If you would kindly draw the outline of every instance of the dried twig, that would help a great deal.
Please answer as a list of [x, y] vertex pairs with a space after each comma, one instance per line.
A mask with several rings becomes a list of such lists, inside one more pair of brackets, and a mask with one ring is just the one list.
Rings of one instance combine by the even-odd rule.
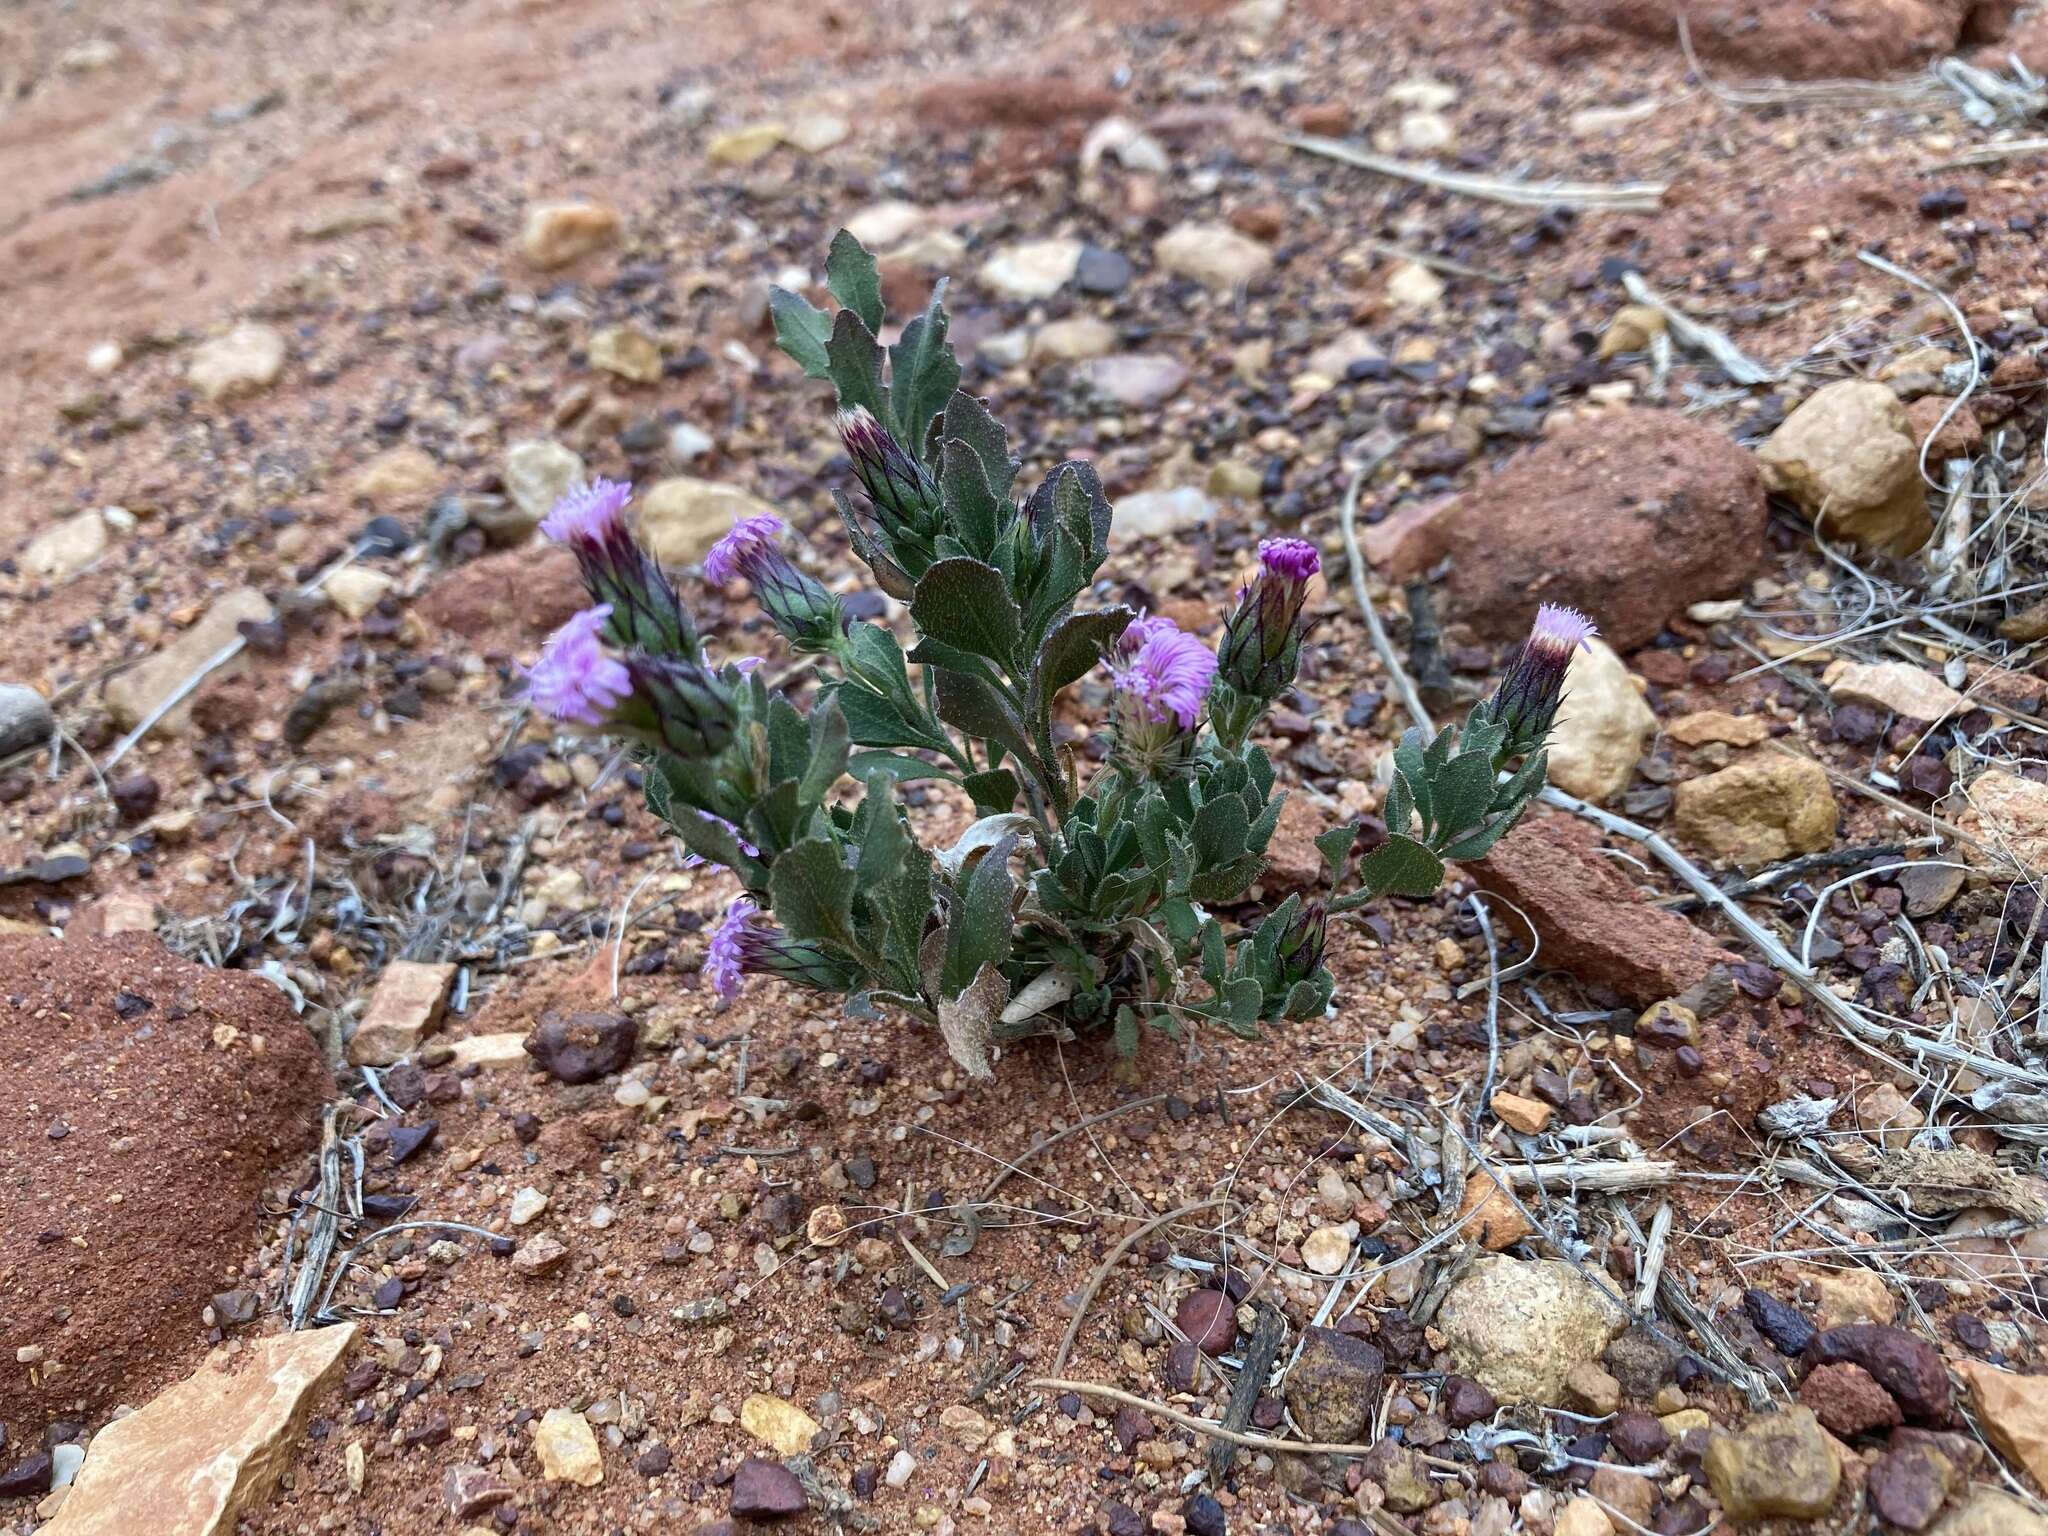
[[1735, 383], [1745, 385], [1774, 383], [1780, 375], [1749, 358], [1727, 337], [1719, 331], [1693, 319], [1654, 292], [1637, 272], [1630, 271], [1623, 274], [1623, 286], [1633, 302], [1654, 309], [1664, 317], [1669, 334], [1681, 346], [1705, 354]]
[[1533, 182], [1455, 172], [1375, 154], [1343, 140], [1320, 136], [1279, 134], [1276, 141], [1295, 149], [1346, 163], [1368, 171], [1462, 195], [1515, 206], [1544, 209], [1560, 207], [1637, 212], [1660, 211], [1667, 184], [1655, 181], [1608, 184], [1556, 181]]
[[[1077, 1298], [1074, 1315], [1049, 1367], [1055, 1375], [1065, 1367], [1095, 1294], [1114, 1267], [1138, 1242], [1155, 1230], [1197, 1212], [1225, 1205], [1233, 1206], [1237, 1203], [1224, 1196], [1193, 1202], [1147, 1220], [1133, 1229], [1110, 1251]], [[1070, 1390], [1063, 1385], [1058, 1390]]]
[[[1242, 1432], [1250, 1420], [1251, 1413], [1269, 1375], [1286, 1332], [1284, 1316], [1276, 1309], [1261, 1303], [1252, 1335], [1240, 1356], [1240, 1370], [1219, 1428], [1230, 1433]], [[1211, 1482], [1220, 1487], [1235, 1457], [1236, 1443], [1219, 1435], [1209, 1446], [1208, 1463]]]

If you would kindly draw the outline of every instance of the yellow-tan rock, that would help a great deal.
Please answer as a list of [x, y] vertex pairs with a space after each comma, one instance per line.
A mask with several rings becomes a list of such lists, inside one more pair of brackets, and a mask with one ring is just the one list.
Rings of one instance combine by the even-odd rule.
[[110, 1424], [97, 1435], [58, 1515], [41, 1529], [42, 1536], [219, 1536], [233, 1531], [240, 1516], [267, 1500], [275, 1490], [317, 1393], [338, 1373], [357, 1328], [353, 1324], [275, 1335], [235, 1352], [217, 1350], [191, 1377], [168, 1389], [137, 1412]]
[[774, 512], [766, 503], [736, 486], [684, 476], [661, 479], [646, 490], [640, 501], [639, 526], [643, 542], [663, 565], [680, 566], [699, 562], [740, 517]]
[[1548, 747], [1549, 781], [1567, 792], [1599, 805], [1619, 797], [1629, 785], [1635, 764], [1658, 723], [1628, 668], [1605, 641], [1595, 638], [1571, 658], [1563, 699]]
[[1812, 759], [1768, 752], [1736, 763], [1717, 772], [1678, 784], [1675, 791], [1674, 824], [1682, 839], [1707, 852], [1717, 862], [1748, 867], [1824, 850], [1834, 842], [1838, 811], [1824, 768]]
[[1768, 488], [1793, 500], [1833, 539], [1849, 541], [1868, 551], [1904, 556], [1920, 548], [1933, 530], [1919, 469], [1919, 451], [1904, 406], [1886, 385], [1864, 380], [1842, 380], [1824, 386], [1796, 408], [1757, 451], [1756, 458]]

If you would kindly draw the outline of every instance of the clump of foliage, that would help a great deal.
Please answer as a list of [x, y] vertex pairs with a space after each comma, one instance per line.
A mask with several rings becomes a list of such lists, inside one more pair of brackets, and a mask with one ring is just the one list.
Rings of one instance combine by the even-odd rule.
[[[805, 710], [767, 683], [752, 657], [714, 666], [675, 587], [628, 529], [629, 487], [601, 481], [565, 497], [543, 528], [575, 551], [594, 602], [553, 637], [532, 676], [532, 700], [556, 719], [630, 740], [643, 756], [649, 805], [697, 859], [728, 867], [744, 888], [709, 940], [704, 974], [728, 998], [753, 974], [901, 1010], [937, 1026], [957, 1063], [984, 1076], [1002, 1043], [1044, 1030], [1106, 1026], [1128, 1056], [1145, 1026], [1174, 1035], [1203, 1022], [1252, 1036], [1262, 1023], [1320, 1014], [1334, 991], [1324, 960], [1327, 921], [1385, 891], [1424, 895], [1441, 884], [1444, 858], [1477, 857], [1511, 826], [1544, 780], [1543, 746], [1571, 655], [1591, 626], [1548, 609], [1501, 689], [1457, 729], [1402, 741], [1387, 805], [1388, 839], [1354, 865], [1355, 826], [1322, 837], [1332, 893], [1315, 901], [1293, 895], [1238, 932], [1217, 916], [1258, 882], [1283, 801], [1270, 759], [1251, 737], [1295, 677], [1319, 555], [1300, 539], [1262, 543], [1258, 575], [1235, 597], [1216, 652], [1163, 617], [1085, 603], [1108, 553], [1114, 511], [1090, 465], [1064, 461], [1019, 500], [1010, 441], [980, 399], [962, 391], [939, 292], [885, 350], [881, 290], [873, 258], [844, 232], [832, 244], [827, 270], [836, 315], [779, 290], [772, 309], [782, 350], [838, 394], [838, 427], [858, 485], [836, 496], [852, 548], [883, 590], [909, 606], [911, 648], [883, 623], [849, 621], [836, 597], [790, 559], [780, 518], [745, 516], [704, 561], [712, 584], [743, 580], [789, 646], [820, 658], [828, 677]], [[1109, 681], [1108, 754], [1098, 766], [1056, 740], [1053, 719], [1062, 693], [1099, 666]], [[944, 780], [971, 798], [979, 818], [948, 847], [922, 845], [898, 802], [899, 785]]]

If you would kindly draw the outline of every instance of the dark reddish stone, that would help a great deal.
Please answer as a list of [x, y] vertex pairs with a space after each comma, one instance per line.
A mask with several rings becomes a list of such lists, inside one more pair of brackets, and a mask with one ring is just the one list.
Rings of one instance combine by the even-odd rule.
[[1955, 1463], [1928, 1442], [1895, 1435], [1890, 1449], [1870, 1467], [1866, 1492], [1873, 1509], [1887, 1523], [1909, 1533], [1927, 1529], [1942, 1508], [1957, 1480], [1958, 1470]]
[[1655, 1416], [1636, 1410], [1630, 1410], [1617, 1415], [1607, 1426], [1608, 1440], [1615, 1450], [1628, 1464], [1639, 1465], [1653, 1461], [1661, 1456], [1670, 1443], [1669, 1434]]
[[637, 1039], [637, 1024], [625, 1014], [582, 1012], [565, 1014], [551, 1011], [543, 1015], [536, 1029], [525, 1039], [524, 1050], [550, 1075], [567, 1084], [585, 1084], [621, 1070], [630, 1062]]
[[1451, 1426], [1461, 1428], [1473, 1423], [1490, 1420], [1497, 1410], [1497, 1402], [1492, 1393], [1476, 1382], [1464, 1377], [1454, 1375], [1446, 1378], [1440, 1400], [1444, 1417]]
[[1753, 457], [1725, 434], [1671, 412], [1628, 408], [1576, 423], [1523, 452], [1470, 492], [1444, 501], [1411, 503], [1365, 533], [1365, 553], [1389, 581], [1412, 580], [1450, 556], [1452, 564], [1441, 598], [1485, 640], [1518, 639], [1538, 602], [1564, 603], [1597, 617], [1604, 635], [1623, 654], [1647, 644], [1691, 602], [1737, 592], [1759, 567], [1765, 546], [1766, 497]]
[[1937, 1423], [1947, 1420], [1953, 1396], [1941, 1356], [1931, 1345], [1902, 1329], [1876, 1324], [1854, 1324], [1827, 1330], [1816, 1335], [1805, 1352], [1810, 1365], [1845, 1363], [1858, 1365], [1897, 1401], [1906, 1418], [1924, 1423]]
[[1816, 1366], [1799, 1386], [1799, 1402], [1811, 1408], [1822, 1425], [1836, 1435], [1846, 1439], [1874, 1429], [1895, 1427], [1902, 1421], [1898, 1404], [1862, 1367], [1847, 1362]]
[[803, 1513], [808, 1505], [802, 1485], [794, 1473], [778, 1462], [749, 1457], [741, 1461], [732, 1483], [730, 1510], [734, 1517], [765, 1521], [779, 1520]]
[[1236, 1341], [1238, 1330], [1235, 1307], [1224, 1292], [1212, 1290], [1196, 1290], [1184, 1295], [1176, 1309], [1175, 1324], [1194, 1346], [1213, 1358], [1225, 1354]]

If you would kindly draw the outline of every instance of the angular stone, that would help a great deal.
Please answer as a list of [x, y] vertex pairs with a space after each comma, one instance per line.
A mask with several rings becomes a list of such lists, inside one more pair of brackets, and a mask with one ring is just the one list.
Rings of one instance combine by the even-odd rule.
[[739, 1519], [766, 1522], [783, 1520], [803, 1513], [808, 1505], [801, 1481], [782, 1463], [751, 1457], [742, 1460], [733, 1479], [731, 1490], [731, 1513]]
[[1657, 720], [1627, 667], [1605, 642], [1595, 637], [1573, 656], [1566, 674], [1564, 699], [1548, 745], [1549, 781], [1567, 792], [1597, 804], [1606, 804], [1626, 791], [1646, 742], [1656, 729]]
[[427, 1035], [439, 1026], [456, 969], [453, 964], [400, 961], [389, 962], [377, 982], [367, 1008], [348, 1045], [348, 1060], [355, 1065], [384, 1066], [416, 1053]]
[[1416, 578], [1448, 558], [1452, 563], [1439, 600], [1485, 640], [1521, 639], [1539, 602], [1565, 603], [1589, 615], [1615, 650], [1626, 654], [1650, 642], [1693, 602], [1737, 593], [1761, 564], [1767, 513], [1764, 487], [1752, 457], [1722, 433], [1670, 411], [1631, 408], [1572, 423], [1515, 456], [1471, 491], [1448, 499], [1412, 501], [1363, 534], [1364, 552], [1381, 575], [1395, 583]]
[[1627, 1313], [1562, 1261], [1525, 1261], [1494, 1255], [1478, 1259], [1446, 1296], [1436, 1319], [1455, 1369], [1486, 1387], [1504, 1404], [1562, 1405], [1566, 1378], [1573, 1365], [1598, 1359], [1606, 1345], [1628, 1325]]
[[1828, 1432], [1846, 1439], [1873, 1429], [1894, 1427], [1902, 1421], [1897, 1403], [1860, 1367], [1846, 1362], [1816, 1366], [1799, 1385], [1799, 1401], [1812, 1410]]
[[676, 476], [657, 481], [644, 492], [639, 501], [638, 525], [643, 542], [660, 563], [674, 568], [700, 562], [716, 542], [742, 517], [775, 513], [771, 506], [737, 486], [685, 476]]
[[516, 1272], [529, 1277], [541, 1277], [559, 1270], [569, 1258], [569, 1251], [565, 1245], [555, 1239], [542, 1235], [530, 1239], [519, 1246], [512, 1256], [512, 1265]]
[[401, 444], [374, 456], [357, 471], [352, 483], [353, 493], [379, 506], [407, 503], [423, 499], [441, 485], [443, 476], [441, 466], [424, 450], [412, 444]]
[[[512, 443], [505, 452], [501, 473], [508, 495], [529, 528], [536, 527], [564, 494], [584, 482], [586, 472], [583, 458], [567, 447], [550, 439], [525, 439]], [[501, 529], [497, 542], [511, 542]]]
[[1734, 963], [1735, 958], [1683, 918], [1654, 907], [1642, 896], [1620, 862], [1600, 855], [1598, 831], [1573, 818], [1541, 814], [1530, 817], [1477, 864], [1465, 866], [1488, 893], [1499, 895], [1528, 914], [1542, 942], [1545, 961], [1593, 983], [1609, 987], [1640, 1007], [1682, 994], [1717, 964]]
[[1033, 360], [1073, 362], [1101, 358], [1116, 346], [1117, 330], [1106, 322], [1092, 316], [1076, 316], [1050, 322], [1038, 329], [1031, 338], [1030, 355]]
[[1154, 258], [1166, 271], [1195, 280], [1212, 289], [1228, 292], [1262, 275], [1273, 263], [1269, 247], [1221, 223], [1197, 222], [1181, 223], [1154, 243]]
[[1751, 1418], [1739, 1432], [1714, 1434], [1703, 1459], [1703, 1468], [1726, 1515], [1733, 1520], [1750, 1520], [1777, 1515], [1814, 1519], [1829, 1511], [1840, 1483], [1840, 1467], [1830, 1442], [1810, 1408], [1800, 1406]]
[[71, 580], [100, 558], [109, 546], [109, 531], [105, 519], [97, 509], [87, 509], [41, 530], [29, 541], [20, 558], [21, 567], [30, 577], [60, 585]]
[[1172, 489], [1146, 491], [1123, 497], [1116, 504], [1116, 532], [1122, 538], [1166, 537], [1188, 532], [1214, 520], [1217, 504], [1201, 489], [1192, 485]]
[[288, 1463], [316, 1394], [337, 1375], [357, 1328], [352, 1324], [280, 1334], [250, 1343], [237, 1352], [216, 1351], [195, 1373], [126, 1418], [117, 1419], [97, 1433], [59, 1514], [41, 1529], [45, 1536], [227, 1536], [242, 1515], [269, 1499]]
[[[239, 623], [269, 623], [275, 616], [270, 602], [257, 590], [241, 587], [219, 597], [197, 623], [179, 635], [167, 647], [129, 671], [107, 681], [102, 696], [118, 727], [131, 730], [181, 687], [208, 660], [239, 638]], [[182, 732], [190, 715], [190, 697], [170, 709], [153, 729], [170, 735]], [[216, 680], [236, 675], [242, 664], [238, 657], [210, 674]]]
[[2018, 1498], [1999, 1489], [1981, 1486], [1972, 1491], [1967, 1501], [1940, 1520], [1932, 1529], [1929, 1536], [2048, 1536], [2048, 1518], [2036, 1513]]
[[373, 611], [395, 585], [394, 578], [383, 572], [362, 566], [347, 566], [330, 574], [322, 589], [329, 603], [349, 619], [359, 621]]
[[528, 211], [520, 239], [520, 251], [528, 263], [542, 270], [554, 271], [618, 240], [620, 221], [617, 212], [605, 204], [580, 201], [553, 201], [536, 204]]
[[1737, 762], [1712, 774], [1679, 783], [1675, 790], [1674, 825], [1682, 838], [1707, 852], [1716, 862], [1751, 867], [1781, 861], [1796, 855], [1822, 851], [1832, 846], [1839, 812], [1824, 767], [1810, 758], [1772, 753]]
[[516, 1489], [489, 1469], [474, 1465], [456, 1465], [448, 1468], [443, 1477], [444, 1499], [451, 1515], [464, 1519], [488, 1514], [498, 1506], [516, 1499]]
[[1459, 1210], [1459, 1231], [1464, 1237], [1477, 1242], [1489, 1252], [1499, 1252], [1532, 1235], [1534, 1228], [1496, 1180], [1481, 1169], [1467, 1176]]
[[1189, 377], [1189, 369], [1176, 358], [1159, 354], [1130, 353], [1096, 358], [1083, 366], [1079, 373], [1091, 389], [1117, 404], [1135, 409], [1150, 409], [1165, 403], [1181, 390]]
[[1069, 237], [1056, 237], [1025, 242], [1000, 248], [984, 263], [979, 272], [982, 285], [1002, 298], [1026, 301], [1048, 298], [1060, 291], [1074, 277], [1082, 252], [1082, 241]]
[[592, 336], [587, 350], [590, 366], [632, 382], [650, 385], [659, 382], [663, 373], [663, 362], [659, 346], [645, 332], [630, 324], [615, 324], [601, 329]]
[[464, 1037], [448, 1042], [453, 1055], [451, 1064], [458, 1069], [469, 1066], [484, 1068], [522, 1065], [529, 1060], [524, 1048], [525, 1034], [516, 1030]]
[[2034, 879], [2048, 877], [2048, 787], [2002, 768], [1990, 768], [1980, 774], [1966, 786], [1959, 785], [1948, 808], [1950, 816], [1971, 840], [1959, 850], [1967, 861], [2009, 880], [2018, 872]]
[[784, 1456], [793, 1456], [807, 1453], [821, 1425], [799, 1407], [783, 1398], [763, 1393], [753, 1393], [743, 1401], [739, 1418], [743, 1429]]
[[588, 1083], [623, 1069], [630, 1061], [637, 1038], [637, 1025], [629, 1015], [597, 1012], [561, 1013], [552, 1011], [544, 1014], [524, 1043], [525, 1053], [559, 1081], [571, 1084]]
[[1539, 1135], [1547, 1129], [1555, 1113], [1548, 1104], [1504, 1091], [1494, 1093], [1489, 1105], [1496, 1117], [1523, 1135]]
[[1302, 1262], [1311, 1272], [1326, 1276], [1338, 1274], [1346, 1267], [1352, 1248], [1352, 1238], [1343, 1227], [1326, 1225], [1315, 1228], [1301, 1242]]
[[1305, 1331], [1301, 1352], [1284, 1378], [1283, 1391], [1290, 1411], [1310, 1439], [1327, 1443], [1356, 1443], [1377, 1409], [1385, 1378], [1385, 1358], [1380, 1349], [1365, 1340], [1327, 1328], [1311, 1327]]
[[1908, 1532], [1923, 1532], [1941, 1510], [1960, 1478], [1960, 1468], [1937, 1448], [1927, 1442], [1894, 1436], [1890, 1448], [1871, 1465], [1866, 1486], [1871, 1506], [1886, 1523]]
[[706, 149], [707, 156], [714, 164], [732, 167], [747, 167], [766, 157], [783, 142], [787, 126], [779, 122], [762, 122], [721, 133], [712, 139]]
[[1952, 1392], [1940, 1352], [1924, 1340], [1902, 1329], [1872, 1324], [1858, 1324], [1823, 1330], [1807, 1345], [1806, 1358], [1812, 1365], [1846, 1361], [1861, 1366], [1897, 1401], [1909, 1420], [1924, 1423], [1942, 1423], [1950, 1411]]
[[2022, 1375], [1998, 1369], [1978, 1360], [1961, 1360], [1955, 1367], [1978, 1410], [1979, 1421], [1986, 1435], [2000, 1451], [2026, 1469], [2037, 1485], [2048, 1488], [2048, 1378]]
[[1964, 696], [1926, 668], [1902, 661], [1867, 664], [1839, 660], [1824, 672], [1823, 679], [1836, 703], [1860, 703], [1919, 722], [1937, 722], [1971, 707]]
[[246, 321], [197, 347], [187, 364], [186, 380], [209, 401], [220, 401], [258, 392], [272, 385], [280, 375], [286, 358], [286, 341], [280, 332], [267, 325]]
[[1869, 551], [1904, 556], [1919, 548], [1933, 531], [1918, 463], [1918, 450], [1905, 409], [1891, 389], [1877, 382], [1851, 379], [1826, 384], [1795, 409], [1756, 452], [1766, 486], [1796, 502], [1832, 539], [1852, 542]]
[[1721, 744], [1736, 747], [1749, 747], [1759, 745], [1770, 737], [1770, 721], [1760, 716], [1739, 716], [1720, 711], [1701, 711], [1681, 716], [1665, 722], [1664, 735], [1669, 740], [1688, 747]]
[[533, 1426], [533, 1446], [546, 1480], [571, 1482], [579, 1486], [590, 1487], [600, 1485], [604, 1478], [603, 1463], [594, 1430], [583, 1413], [564, 1407], [548, 1410]]

